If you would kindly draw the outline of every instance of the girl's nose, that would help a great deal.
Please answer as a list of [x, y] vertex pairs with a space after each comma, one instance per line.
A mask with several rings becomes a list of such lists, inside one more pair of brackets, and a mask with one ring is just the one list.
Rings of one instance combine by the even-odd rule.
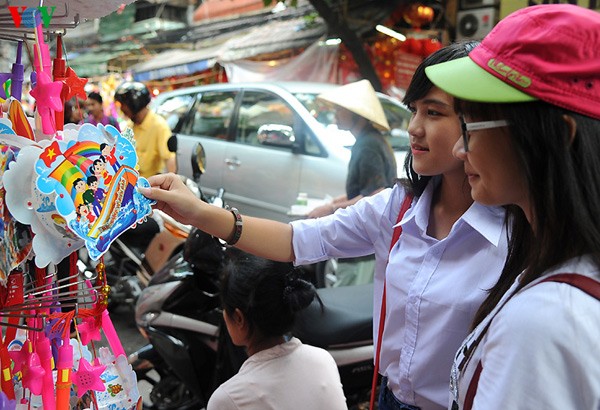
[[424, 133], [424, 127], [422, 126], [422, 122], [416, 117], [418, 116], [413, 114], [409, 122], [407, 129], [409, 136], [417, 138], [423, 137]]
[[453, 147], [452, 154], [458, 159], [464, 161], [466, 157], [466, 152], [464, 148], [464, 145], [462, 136], [459, 136], [459, 137]]

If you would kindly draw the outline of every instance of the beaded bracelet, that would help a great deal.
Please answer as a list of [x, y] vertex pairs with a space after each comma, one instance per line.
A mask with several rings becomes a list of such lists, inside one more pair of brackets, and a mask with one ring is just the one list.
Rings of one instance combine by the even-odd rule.
[[227, 209], [233, 214], [235, 222], [234, 223], [234, 230], [232, 238], [225, 242], [229, 245], [232, 246], [236, 244], [240, 238], [242, 233], [243, 224], [242, 217], [237, 208], [232, 207]]

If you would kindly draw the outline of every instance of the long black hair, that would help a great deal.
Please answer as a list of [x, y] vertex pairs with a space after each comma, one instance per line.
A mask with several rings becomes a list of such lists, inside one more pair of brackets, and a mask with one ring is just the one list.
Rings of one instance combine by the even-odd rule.
[[[491, 311], [519, 274], [523, 273], [517, 290], [537, 279], [547, 270], [572, 258], [588, 254], [600, 267], [600, 131], [600, 121], [541, 101], [511, 104], [488, 104], [460, 101], [456, 103], [460, 111], [476, 121], [481, 120], [506, 119], [511, 123], [509, 129], [513, 146], [528, 191], [532, 220], [528, 221], [523, 211], [515, 205], [507, 205], [507, 219], [510, 225], [509, 250], [505, 266], [499, 279], [476, 314], [473, 326], [477, 325]], [[576, 124], [576, 131], [573, 136], [564, 116], [572, 117]]]
[[[403, 103], [408, 106], [413, 103], [425, 97], [434, 85], [428, 78], [425, 73], [425, 68], [432, 65], [453, 60], [467, 56], [472, 49], [479, 44], [479, 41], [471, 40], [453, 43], [435, 52], [423, 60], [414, 73], [409, 86], [403, 99]], [[408, 179], [402, 180], [403, 185], [416, 196], [420, 196], [424, 190], [432, 176], [421, 176], [414, 171], [412, 163], [413, 159], [410, 149], [405, 159], [404, 168]]]
[[316, 296], [316, 290], [312, 283], [302, 278], [302, 273], [290, 263], [278, 262], [257, 257], [238, 250], [231, 249], [228, 255], [228, 261], [224, 267], [221, 279], [221, 299], [224, 310], [231, 316], [237, 308], [243, 313], [249, 325], [250, 336], [258, 333], [257, 337], [281, 336], [288, 332], [292, 329], [297, 312], [308, 306]]

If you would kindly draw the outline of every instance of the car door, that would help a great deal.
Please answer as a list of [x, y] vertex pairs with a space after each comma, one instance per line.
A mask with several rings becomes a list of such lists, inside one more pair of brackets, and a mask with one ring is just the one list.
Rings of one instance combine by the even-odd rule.
[[[287, 213], [297, 197], [303, 155], [292, 153], [295, 135], [290, 134], [298, 122], [295, 113], [281, 97], [269, 91], [255, 90], [244, 90], [240, 102], [236, 116], [236, 125], [233, 131], [233, 143], [228, 145], [224, 161], [223, 176], [223, 184], [227, 193], [227, 201], [240, 207], [245, 213], [278, 220], [287, 220]], [[270, 139], [264, 131], [266, 128], [272, 129], [285, 130], [289, 138], [277, 141]]]
[[178, 172], [189, 177], [193, 174], [192, 164], [195, 160], [195, 148], [198, 143], [202, 144], [206, 156], [205, 171], [200, 180], [200, 184], [206, 195], [213, 195], [219, 188], [224, 187], [223, 175], [225, 152], [231, 136], [230, 127], [233, 115], [237, 90], [208, 90], [197, 94], [193, 108], [177, 136], [177, 154]]

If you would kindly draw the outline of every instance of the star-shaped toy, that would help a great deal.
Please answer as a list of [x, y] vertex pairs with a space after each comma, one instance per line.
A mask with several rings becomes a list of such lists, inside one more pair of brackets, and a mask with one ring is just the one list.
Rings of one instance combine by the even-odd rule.
[[67, 87], [66, 86], [67, 91], [65, 96], [65, 100], [68, 100], [75, 96], [85, 100], [87, 97], [84, 87], [88, 81], [88, 78], [79, 78], [76, 73], [71, 67], [67, 67], [66, 72], [64, 83]]
[[63, 104], [60, 95], [63, 85], [62, 81], [52, 81], [49, 75], [44, 71], [37, 72], [37, 82], [35, 87], [29, 94], [36, 99], [37, 110], [41, 118], [42, 124], [42, 130], [44, 134], [50, 135], [56, 133], [56, 128], [54, 122], [54, 112], [63, 110]]
[[89, 390], [100, 391], [105, 391], [106, 389], [103, 381], [100, 376], [106, 368], [106, 366], [92, 366], [85, 358], [81, 358], [79, 362], [79, 367], [77, 371], [73, 373], [73, 383], [77, 388], [77, 394], [80, 399], [84, 393]]
[[34, 395], [41, 395], [43, 388], [43, 379], [46, 373], [42, 366], [40, 358], [38, 354], [34, 352], [30, 354], [26, 364], [23, 368], [22, 375], [22, 382], [24, 387], [29, 389]]
[[77, 329], [80, 335], [82, 345], [86, 345], [92, 340], [98, 341], [101, 340], [101, 335], [99, 330], [99, 326], [96, 326], [95, 319], [96, 318], [90, 317], [84, 318], [81, 324], [77, 325]]
[[31, 350], [31, 343], [29, 339], [27, 339], [22, 346], [20, 350], [12, 350], [8, 352], [10, 358], [14, 363], [14, 367], [13, 372], [15, 373], [20, 372], [23, 367], [23, 364], [25, 364], [29, 357]]

